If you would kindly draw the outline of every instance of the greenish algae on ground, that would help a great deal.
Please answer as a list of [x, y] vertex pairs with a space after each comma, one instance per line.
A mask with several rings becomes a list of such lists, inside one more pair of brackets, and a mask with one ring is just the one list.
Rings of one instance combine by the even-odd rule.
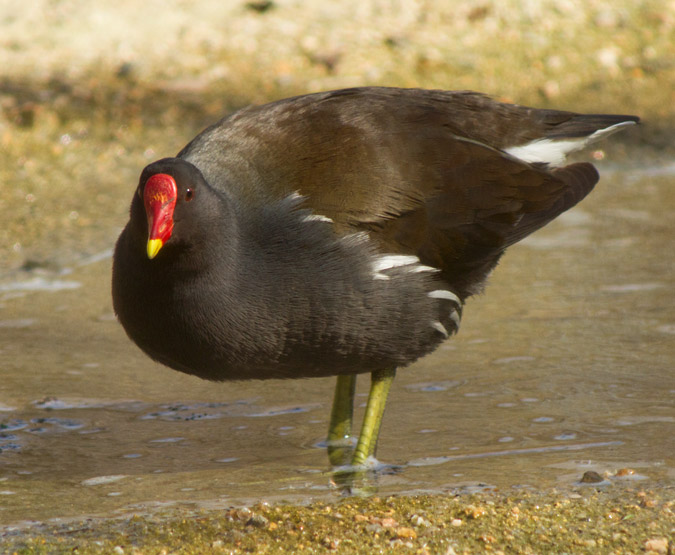
[[347, 498], [335, 503], [316, 503], [306, 506], [271, 505], [261, 504], [248, 508], [234, 508], [220, 512], [174, 513], [161, 516], [130, 516], [114, 519], [90, 519], [57, 525], [49, 524], [13, 533], [6, 530], [0, 545], [4, 553], [35, 554], [75, 552], [79, 553], [186, 554], [213, 553], [386, 553], [391, 552], [424, 554], [501, 553], [528, 554], [549, 552], [562, 553], [673, 553], [675, 493], [667, 488], [658, 492], [621, 489], [604, 490], [588, 486], [573, 491], [540, 493], [526, 492], [503, 493], [495, 492], [466, 495], [421, 495], [381, 498]]

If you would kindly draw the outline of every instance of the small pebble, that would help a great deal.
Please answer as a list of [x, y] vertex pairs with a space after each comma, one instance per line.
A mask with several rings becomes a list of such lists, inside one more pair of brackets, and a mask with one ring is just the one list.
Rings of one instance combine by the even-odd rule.
[[464, 513], [468, 516], [473, 519], [477, 519], [481, 517], [486, 515], [486, 510], [482, 507], [478, 507], [470, 505], [464, 509]]
[[411, 517], [411, 521], [413, 525], [418, 526], [429, 527], [431, 524], [431, 522], [420, 515], [415, 514]]
[[651, 539], [645, 542], [644, 550], [648, 552], [652, 552], [662, 554], [668, 553], [668, 547], [669, 541], [665, 538], [654, 538], [656, 539]]
[[395, 531], [398, 538], [402, 538], [417, 539], [417, 533], [412, 528], [406, 527], [398, 527]]
[[586, 471], [580, 480], [580, 483], [598, 483], [604, 480], [597, 472], [593, 471]]
[[413, 542], [407, 541], [409, 542], [404, 542], [400, 539], [395, 539], [390, 542], [391, 547], [395, 548], [398, 547], [403, 547], [412, 548], [414, 547], [412, 543]]
[[269, 526], [269, 520], [262, 515], [255, 514], [246, 522], [246, 526], [252, 526], [258, 528], [263, 528]]

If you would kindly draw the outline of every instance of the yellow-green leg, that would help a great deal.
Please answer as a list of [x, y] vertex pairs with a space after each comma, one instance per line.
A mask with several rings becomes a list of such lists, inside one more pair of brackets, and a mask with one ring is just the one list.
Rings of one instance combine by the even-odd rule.
[[388, 394], [396, 373], [396, 368], [391, 368], [387, 369], [374, 371], [371, 376], [371, 385], [365, 413], [359, 438], [352, 459], [352, 466], [363, 465], [370, 456], [374, 456], [376, 451], [378, 438]]
[[351, 440], [354, 398], [356, 381], [356, 376], [350, 375], [337, 377], [328, 435], [328, 453], [331, 464], [335, 466], [342, 466], [349, 463], [349, 459], [351, 454], [351, 466], [363, 465], [368, 458], [375, 455], [379, 433], [389, 391], [396, 373], [396, 368], [382, 370], [374, 371], [371, 376], [371, 386], [360, 434], [355, 449]]
[[328, 434], [328, 455], [332, 466], [340, 466], [348, 464], [350, 456], [353, 450], [353, 444], [351, 440], [354, 396], [356, 381], [356, 375], [339, 375], [337, 379]]

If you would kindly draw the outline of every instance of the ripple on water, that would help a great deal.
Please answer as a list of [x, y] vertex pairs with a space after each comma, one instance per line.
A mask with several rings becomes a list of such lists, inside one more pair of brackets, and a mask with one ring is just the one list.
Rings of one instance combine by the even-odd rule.
[[655, 415], [646, 415], [642, 416], [632, 416], [622, 417], [615, 421], [615, 424], [619, 426], [628, 426], [641, 425], [647, 423], [675, 423], [675, 417]]
[[84, 480], [81, 483], [81, 485], [88, 486], [93, 486], [107, 484], [116, 482], [121, 480], [127, 477], [127, 475], [109, 475], [105, 476], [100, 476]]
[[177, 443], [185, 440], [185, 438], [183, 437], [168, 437], [166, 438], [160, 438], [152, 440], [150, 440], [150, 443]]
[[147, 413], [140, 416], [141, 420], [185, 421], [191, 421], [206, 420], [222, 418], [226, 416], [229, 403], [219, 402], [212, 402], [210, 403], [200, 403], [186, 404], [178, 403], [166, 405], [162, 405], [159, 410]]
[[16, 435], [3, 432], [0, 432], [0, 454], [4, 452], [17, 452], [21, 450], [21, 445], [19, 441], [19, 437]]
[[649, 479], [648, 475], [636, 471], [637, 468], [652, 469], [656, 466], [655, 463], [637, 462], [605, 462], [594, 460], [568, 460], [548, 465], [549, 467], [571, 471], [569, 474], [563, 475], [561, 479], [576, 486], [586, 486], [593, 485], [610, 486], [617, 482], [638, 481]]
[[80, 282], [69, 280], [53, 279], [36, 276], [24, 281], [16, 281], [0, 284], [0, 293], [25, 292], [56, 292], [64, 290], [70, 290], [79, 288], [82, 284]]
[[148, 404], [140, 401], [130, 400], [112, 400], [85, 398], [60, 398], [49, 397], [31, 402], [36, 408], [48, 410], [90, 409], [109, 408], [107, 409], [130, 411], [138, 411], [148, 406]]
[[555, 421], [555, 419], [551, 417], [541, 416], [543, 417], [538, 417], [533, 419], [532, 421], [536, 423], [550, 423]]
[[20, 430], [27, 427], [28, 423], [24, 420], [20, 419], [13, 419], [9, 420], [0, 422], [0, 431], [7, 432]]
[[623, 441], [609, 441], [607, 442], [595, 442], [582, 444], [552, 445], [538, 447], [509, 449], [494, 451], [432, 457], [427, 457], [411, 460], [405, 465], [411, 467], [437, 465], [453, 461], [488, 458], [519, 455], [547, 453], [566, 451], [576, 451], [588, 449], [593, 449], [605, 447], [613, 447], [623, 445]]
[[42, 417], [30, 419], [31, 426], [24, 430], [28, 433], [37, 435], [55, 433], [66, 431], [72, 431], [81, 429], [85, 427], [85, 423], [83, 421], [71, 419], [50, 417], [48, 418]]
[[54, 417], [37, 417], [26, 420], [22, 419], [13, 419], [4, 421], [0, 421], [0, 453], [7, 452], [17, 452], [21, 450], [28, 434], [31, 436], [37, 436], [55, 434], [60, 434], [77, 430], [82, 430], [86, 425], [85, 421], [75, 419]]
[[460, 386], [463, 382], [459, 380], [443, 380], [445, 381], [425, 382], [410, 384], [405, 386], [406, 390], [415, 391], [428, 392], [443, 391]]
[[665, 283], [655, 282], [648, 282], [646, 283], [641, 283], [619, 284], [602, 286], [600, 290], [604, 292], [617, 293], [627, 293], [645, 291], [650, 291], [665, 287]]
[[161, 406], [159, 410], [146, 413], [140, 416], [140, 420], [187, 421], [194, 421], [209, 420], [230, 417], [247, 417], [251, 418], [270, 417], [287, 414], [305, 413], [323, 407], [319, 403], [281, 407], [260, 408], [247, 399], [234, 402], [211, 402], [186, 404], [180, 403], [175, 403]]
[[284, 407], [274, 407], [246, 415], [246, 416], [255, 418], [260, 417], [266, 417], [290, 414], [305, 413], [322, 407], [322, 405], [317, 403], [318, 404], [299, 405]]

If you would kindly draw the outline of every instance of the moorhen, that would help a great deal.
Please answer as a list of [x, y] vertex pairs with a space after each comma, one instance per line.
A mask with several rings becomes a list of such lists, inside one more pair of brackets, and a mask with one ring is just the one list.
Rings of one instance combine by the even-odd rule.
[[[586, 197], [600, 177], [591, 163], [564, 164], [566, 155], [639, 120], [636, 116], [587, 115], [506, 104], [474, 92], [366, 87], [304, 95], [238, 111], [201, 132], [175, 157], [158, 160], [144, 168], [131, 204], [130, 219], [116, 243], [113, 270], [114, 310], [130, 338], [150, 357], [174, 369], [214, 381], [338, 376], [329, 432], [329, 455], [333, 464], [363, 464], [375, 451], [386, 396], [397, 369], [431, 352], [458, 330], [464, 302], [479, 290], [507, 247], [534, 232]], [[372, 372], [371, 390], [359, 439], [352, 453], [339, 441], [350, 435], [356, 374]]]

